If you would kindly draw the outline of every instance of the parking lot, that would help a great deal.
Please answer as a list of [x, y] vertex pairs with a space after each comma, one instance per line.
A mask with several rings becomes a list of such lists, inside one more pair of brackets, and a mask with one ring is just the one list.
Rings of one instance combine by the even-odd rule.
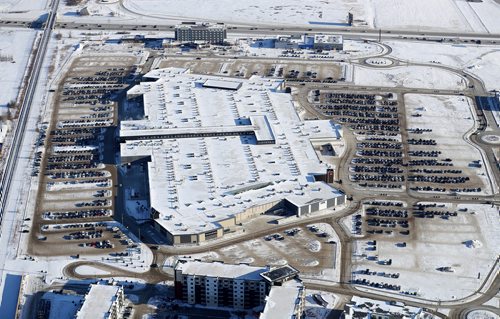
[[226, 59], [201, 57], [195, 58], [169, 57], [160, 63], [160, 68], [169, 67], [174, 67], [189, 68], [192, 73], [207, 74], [234, 77], [241, 77], [248, 78], [253, 75], [291, 79], [328, 80], [338, 80], [341, 76], [341, 65], [331, 62], [312, 61], [305, 62], [293, 60], [259, 59], [246, 59], [242, 58], [234, 59]]
[[[349, 165], [349, 180], [359, 189], [383, 189], [393, 191], [408, 190], [412, 191], [454, 194], [459, 193], [482, 193], [491, 194], [490, 180], [479, 151], [464, 140], [464, 136], [475, 126], [470, 102], [461, 96], [440, 96], [409, 94], [403, 96], [390, 93], [347, 92], [328, 90], [312, 90], [309, 94], [309, 102], [322, 114], [333, 119], [349, 129], [354, 135], [355, 151]], [[455, 124], [445, 127], [440, 124], [443, 114]]]
[[137, 60], [136, 56], [84, 55], [74, 60], [54, 93], [56, 96], [50, 123], [42, 123], [39, 129], [39, 137], [35, 144], [37, 150], [31, 176], [40, 178], [41, 185], [39, 190], [35, 215], [31, 232], [31, 243], [30, 248], [35, 255], [61, 255], [98, 254], [122, 251], [131, 244], [120, 230], [108, 227], [106, 221], [113, 219], [115, 203], [116, 170], [113, 164], [114, 156], [112, 147], [103, 148], [105, 144], [113, 143], [111, 131], [117, 120], [117, 94], [127, 86], [125, 80], [129, 73], [133, 71], [133, 65]]
[[[490, 205], [483, 205], [422, 202], [409, 206], [402, 202], [390, 201], [372, 201], [364, 203], [362, 210], [346, 218], [344, 222], [358, 240], [353, 241], [353, 266], [351, 282], [361, 289], [370, 288], [428, 298], [454, 299], [468, 295], [478, 288], [488, 271], [492, 267], [499, 252], [495, 244], [498, 239], [498, 223], [493, 222], [497, 208]], [[460, 278], [463, 286], [448, 289], [447, 282]]]
[[334, 276], [332, 275], [337, 251], [337, 238], [332, 227], [329, 224], [323, 223], [313, 224], [304, 227], [293, 227], [282, 232], [232, 245], [218, 250], [211, 251], [206, 254], [192, 256], [195, 258], [200, 258], [206, 260], [222, 260], [228, 263], [247, 263], [260, 266], [271, 265], [282, 265], [287, 263], [298, 269], [303, 276], [319, 278], [324, 277], [331, 281]]
[[[474, 117], [472, 113], [472, 101], [462, 96], [446, 96], [407, 94], [405, 97], [407, 128], [408, 133], [409, 161], [408, 160], [410, 189], [417, 191], [431, 191], [439, 193], [455, 193], [476, 194], [480, 193], [491, 194], [492, 192], [488, 175], [480, 152], [466, 141], [464, 137], [470, 129], [474, 128]], [[445, 115], [449, 125], [443, 126], [441, 121]]]
[[359, 188], [366, 189], [378, 189], [401, 190], [405, 188], [405, 180], [403, 164], [404, 149], [401, 134], [401, 112], [400, 103], [396, 95], [392, 93], [381, 93], [377, 94], [333, 91], [325, 91], [315, 90], [310, 93], [313, 104], [318, 111], [350, 129], [356, 138], [355, 153], [349, 165], [349, 180]]

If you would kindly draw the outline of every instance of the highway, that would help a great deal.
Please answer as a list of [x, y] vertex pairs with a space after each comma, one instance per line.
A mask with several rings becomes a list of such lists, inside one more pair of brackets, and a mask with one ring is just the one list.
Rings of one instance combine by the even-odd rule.
[[[316, 25], [288, 27], [282, 27], [270, 25], [239, 25], [228, 23], [228, 35], [264, 36], [281, 35], [301, 35], [305, 33], [332, 33], [342, 35], [348, 39], [363, 39], [378, 40], [380, 35], [383, 40], [394, 39], [401, 39], [428, 41], [461, 42], [468, 42], [480, 40], [482, 44], [495, 44], [500, 43], [500, 34], [490, 33], [456, 32], [434, 31], [420, 31], [389, 29], [371, 29], [373, 28], [326, 26]], [[114, 31], [174, 31], [175, 25], [184, 21], [194, 21], [194, 19], [172, 19], [168, 19], [146, 20], [140, 24], [134, 19], [122, 21], [118, 19], [108, 19], [98, 22], [80, 16], [76, 21], [74, 18], [60, 17], [55, 23], [53, 27], [57, 29], [105, 30]], [[6, 19], [0, 19], [0, 25], [8, 27], [30, 27], [29, 21]], [[50, 23], [50, 16], [46, 22]]]

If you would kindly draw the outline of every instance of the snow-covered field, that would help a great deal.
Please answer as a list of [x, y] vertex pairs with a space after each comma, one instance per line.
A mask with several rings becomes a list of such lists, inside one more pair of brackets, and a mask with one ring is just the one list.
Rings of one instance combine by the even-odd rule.
[[[184, 0], [181, 7], [176, 0], [125, 0], [121, 2], [115, 1], [105, 4], [88, 0], [77, 6], [62, 6], [63, 19], [78, 19], [93, 20], [112, 19], [125, 21], [134, 18], [139, 18], [143, 21], [163, 19], [173, 21], [202, 21], [223, 22], [233, 24], [260, 25], [289, 25], [306, 26], [312, 23], [346, 23], [348, 11], [353, 14], [355, 26], [366, 26], [374, 28], [426, 31], [479, 32], [498, 33], [500, 28], [497, 18], [500, 14], [500, 6], [492, 0], [484, 0], [478, 4], [457, 0], [425, 0], [419, 1], [379, 0], [375, 1], [349, 0], [336, 1], [332, 0], [291, 0], [287, 2], [280, 0], [254, 0], [250, 4], [243, 1], [221, 0]], [[86, 7], [90, 16], [79, 16], [75, 13]], [[3, 0], [8, 2], [17, 0]]]
[[488, 53], [483, 55], [479, 57], [475, 60], [470, 62], [467, 66], [467, 70], [471, 73], [478, 76], [483, 80], [487, 90], [499, 90], [500, 88], [499, 73], [500, 75], [500, 50], [496, 50], [498, 51]]
[[37, 1], [29, 0], [1, 0], [0, 3], [0, 12], [18, 11], [39, 10], [44, 9], [47, 3], [47, 0], [35, 0]]
[[444, 43], [428, 42], [396, 41], [386, 41], [385, 44], [389, 45], [392, 49], [390, 56], [406, 61], [418, 63], [436, 63], [467, 71], [481, 78], [484, 82], [488, 90], [496, 89], [500, 89], [500, 85], [498, 79], [498, 75], [500, 72], [500, 46], [496, 45], [480, 45], [472, 44], [462, 45]]
[[326, 0], [322, 1], [306, 0], [275, 1], [265, 0], [255, 0], [249, 3], [243, 1], [223, 0], [212, 1], [188, 0], [183, 1], [183, 5], [179, 6], [177, 0], [123, 0], [125, 9], [138, 13], [158, 17], [181, 17], [187, 19], [197, 19], [228, 22], [238, 24], [269, 24], [292, 25], [306, 25], [312, 22], [327, 22], [346, 23], [348, 10], [355, 12], [359, 18], [365, 15], [366, 9], [362, 1], [338, 1]]
[[500, 15], [500, 6], [498, 1], [492, 0], [484, 0], [481, 2], [466, 2], [475, 12], [478, 17], [480, 17], [481, 23], [486, 30], [491, 33], [500, 33], [500, 24], [498, 18]]
[[459, 68], [464, 67], [482, 56], [491, 52], [500, 52], [500, 46], [468, 44], [461, 44], [414, 41], [384, 41], [383, 43], [388, 45], [393, 49], [389, 56], [401, 59], [405, 61], [421, 63], [426, 63], [437, 62], [444, 65]]
[[379, 69], [356, 66], [354, 69], [354, 81], [356, 85], [397, 87], [414, 88], [451, 90], [464, 89], [466, 85], [464, 80], [455, 74], [448, 71], [433, 67], [416, 66], [398, 67]]
[[409, 29], [423, 31], [435, 30], [435, 29], [451, 31], [473, 31], [467, 21], [455, 4], [453, 0], [428, 0], [412, 1], [390, 0], [379, 0], [373, 3], [375, 9], [375, 27], [394, 29]]
[[[28, 29], [0, 29], [0, 69], [3, 75], [0, 79], [0, 108], [5, 107], [7, 103], [12, 100], [16, 100], [17, 96], [24, 74], [31, 52], [32, 45], [35, 38], [36, 32]], [[0, 2], [0, 9], [3, 3]]]

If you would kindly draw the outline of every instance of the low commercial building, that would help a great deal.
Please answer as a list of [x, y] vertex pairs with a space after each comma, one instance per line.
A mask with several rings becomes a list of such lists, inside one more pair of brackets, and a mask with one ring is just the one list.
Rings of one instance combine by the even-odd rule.
[[314, 49], [327, 50], [343, 50], [343, 37], [340, 35], [314, 35], [313, 47]]
[[350, 302], [346, 304], [343, 314], [343, 318], [348, 319], [362, 319], [364, 318], [369, 319], [373, 318], [380, 319], [426, 319], [435, 318], [431, 314], [424, 312], [422, 308], [408, 306], [400, 302], [388, 302], [353, 296]]
[[291, 49], [307, 49], [330, 50], [343, 50], [343, 37], [340, 35], [325, 35], [320, 34], [316, 35], [288, 36], [278, 36], [274, 38], [270, 38], [258, 39], [252, 42], [251, 47], [262, 48]]
[[343, 205], [346, 199], [344, 194], [327, 184], [332, 167], [320, 160], [317, 153], [321, 146], [341, 139], [341, 127], [330, 120], [301, 121], [296, 111], [290, 94], [284, 92], [282, 80], [254, 76], [249, 79], [231, 78], [192, 74], [184, 69], [169, 68], [152, 71], [144, 76], [154, 81], [140, 83], [128, 91], [128, 98], [141, 100], [144, 107], [144, 119], [123, 121], [120, 126], [121, 158], [124, 163], [146, 158], [148, 162], [148, 178], [150, 191], [151, 213], [156, 229], [174, 244], [193, 244], [220, 237], [242, 223], [263, 214], [283, 211], [300, 217], [321, 210]]
[[124, 305], [124, 292], [122, 287], [117, 285], [108, 285], [92, 284], [89, 291], [85, 296], [83, 304], [75, 317], [77, 319], [119, 319], [123, 318], [122, 313]]
[[246, 309], [259, 308], [263, 309], [260, 319], [275, 318], [300, 318], [304, 310], [305, 294], [305, 289], [301, 281], [297, 279], [298, 271], [289, 265], [285, 265], [277, 268], [251, 266], [244, 264], [234, 265], [217, 262], [208, 263], [199, 261], [193, 261], [179, 260], [175, 267], [175, 288], [176, 298], [193, 305], [197, 304], [209, 307], [222, 307], [238, 309]]
[[175, 29], [175, 40], [182, 42], [188, 42], [201, 41], [208, 42], [214, 44], [222, 44], [226, 40], [227, 34], [226, 27], [222, 24], [208, 24], [205, 23], [201, 24], [185, 24], [177, 25]]

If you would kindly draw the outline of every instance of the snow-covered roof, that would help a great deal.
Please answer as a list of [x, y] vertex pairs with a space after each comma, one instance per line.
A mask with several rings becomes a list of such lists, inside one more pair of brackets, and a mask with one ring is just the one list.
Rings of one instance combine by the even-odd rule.
[[263, 280], [259, 275], [269, 269], [265, 267], [250, 266], [245, 264], [234, 265], [236, 264], [226, 264], [219, 262], [210, 262], [210, 263], [198, 261], [183, 261], [177, 263], [175, 269], [181, 271], [183, 275], [190, 275], [225, 278], [240, 279], [258, 281]]
[[239, 81], [235, 81], [217, 80], [209, 79], [202, 85], [205, 87], [217, 88], [224, 89], [236, 90], [240, 88], [241, 86], [241, 82]]
[[81, 308], [76, 315], [76, 319], [86, 319], [107, 318], [106, 314], [110, 311], [112, 305], [115, 300], [121, 286], [102, 285], [96, 284], [95, 285], [91, 285], [91, 287], [85, 298], [84, 302]]
[[202, 85], [208, 81], [233, 81], [223, 77], [189, 74], [185, 70], [173, 69], [161, 69], [145, 76], [158, 79], [154, 82], [143, 82], [129, 90], [128, 96], [143, 96], [145, 120], [122, 121], [120, 129], [122, 161], [148, 156], [152, 159], [148, 164], [151, 205], [160, 215], [157, 221], [172, 234], [185, 234], [205, 232], [212, 229], [220, 228], [218, 221], [228, 219], [254, 206], [285, 199], [299, 206], [315, 201], [330, 199], [343, 195], [323, 182], [315, 181], [313, 175], [325, 173], [328, 166], [319, 160], [313, 144], [341, 138], [341, 128], [330, 120], [301, 121], [295, 110], [290, 94], [278, 91], [281, 81], [254, 76], [249, 79], [236, 79], [241, 85], [238, 90], [207, 88]]
[[[369, 318], [369, 314], [374, 314], [397, 315], [401, 318], [416, 318], [425, 317], [422, 312], [421, 308], [414, 307], [412, 306], [408, 306], [403, 303], [399, 302], [388, 302], [354, 296], [351, 300], [347, 305], [350, 308], [357, 314], [357, 318], [363, 318], [359, 316], [362, 314], [366, 314], [365, 318]], [[417, 316], [421, 314], [423, 316]], [[351, 316], [345, 316], [349, 318]]]
[[277, 318], [284, 319], [297, 319], [297, 312], [304, 290], [304, 288], [301, 282], [297, 280], [293, 280], [284, 283], [282, 286], [272, 286], [270, 291], [266, 299], [265, 307], [259, 318], [260, 319], [273, 319]]
[[314, 35], [314, 41], [317, 45], [318, 43], [325, 44], [339, 44], [343, 43], [343, 37], [340, 35], [322, 35], [316, 34], [318, 35]]

